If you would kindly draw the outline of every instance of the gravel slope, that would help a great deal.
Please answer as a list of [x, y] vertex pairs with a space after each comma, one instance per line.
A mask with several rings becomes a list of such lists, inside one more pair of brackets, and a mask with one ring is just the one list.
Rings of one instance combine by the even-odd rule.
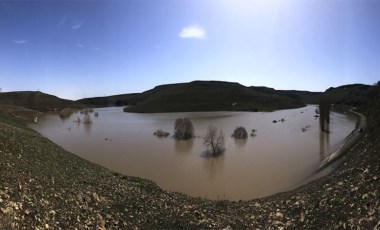
[[138, 178], [121, 175], [84, 160], [64, 150], [34, 131], [20, 126], [16, 126], [0, 120], [0, 229], [132, 229], [136, 228], [151, 229], [204, 229], [209, 228], [224, 229], [343, 229], [347, 228], [362, 229], [380, 229], [380, 104], [378, 100], [375, 104], [363, 110], [367, 116], [368, 127], [358, 142], [344, 157], [343, 163], [332, 173], [295, 190], [256, 200], [236, 202], [228, 201], [212, 201], [199, 198], [193, 198], [182, 194], [163, 191], [152, 182]]

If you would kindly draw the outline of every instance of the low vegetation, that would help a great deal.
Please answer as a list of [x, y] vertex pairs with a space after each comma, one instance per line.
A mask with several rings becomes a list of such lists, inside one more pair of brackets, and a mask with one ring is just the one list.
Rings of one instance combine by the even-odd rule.
[[185, 140], [189, 139], [193, 137], [194, 129], [193, 125], [190, 119], [188, 118], [177, 118], [174, 125], [174, 138], [178, 140]]
[[158, 137], [167, 137], [171, 134], [170, 133], [162, 130], [163, 129], [158, 129], [155, 133], [154, 131], [154, 135]]
[[254, 137], [258, 134], [256, 134], [257, 130], [256, 129], [252, 129], [251, 132], [250, 136], [253, 137]]
[[81, 114], [85, 114], [85, 115], [89, 113], [93, 113], [95, 111], [91, 108], [85, 108], [80, 111]]
[[206, 135], [204, 136], [203, 140], [203, 144], [206, 146], [207, 152], [208, 153], [215, 157], [221, 154], [222, 154], [225, 149], [225, 137], [222, 131], [220, 129], [220, 131], [214, 126], [210, 125], [207, 129]]
[[93, 122], [91, 118], [90, 113], [89, 115], [88, 113], [84, 115], [83, 120], [83, 124], [92, 124]]
[[230, 135], [234, 138], [239, 139], [246, 139], [248, 136], [246, 129], [242, 126], [240, 126], [236, 128], [235, 129], [232, 135]]
[[62, 118], [67, 118], [71, 116], [74, 112], [75, 111], [71, 108], [64, 108], [64, 109], [60, 111], [59, 116]]

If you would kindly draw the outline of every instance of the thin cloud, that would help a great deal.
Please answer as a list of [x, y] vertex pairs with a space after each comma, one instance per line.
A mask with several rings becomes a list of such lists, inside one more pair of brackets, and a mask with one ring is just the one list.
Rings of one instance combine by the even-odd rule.
[[81, 26], [85, 23], [83, 21], [78, 23], [77, 23], [72, 26], [71, 28], [75, 30], [79, 29], [81, 27], [83, 27]]
[[79, 43], [77, 43], [76, 46], [80, 48], [83, 48], [85, 46], [83, 44]]
[[12, 42], [16, 44], [25, 44], [29, 42], [26, 40], [13, 40]]
[[206, 36], [206, 31], [201, 27], [197, 25], [189, 25], [191, 26], [184, 27], [179, 34], [180, 37], [186, 39], [204, 39]]
[[67, 21], [67, 17], [66, 16], [62, 16], [64, 17], [61, 17], [57, 25], [57, 28], [59, 28], [65, 25], [66, 21]]

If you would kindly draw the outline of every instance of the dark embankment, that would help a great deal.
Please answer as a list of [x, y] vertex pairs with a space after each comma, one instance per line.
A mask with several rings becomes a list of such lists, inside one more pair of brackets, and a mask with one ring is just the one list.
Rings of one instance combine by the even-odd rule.
[[152, 229], [206, 229], [210, 228], [217, 229], [275, 229], [279, 228], [296, 229], [378, 229], [380, 225], [380, 98], [378, 94], [358, 110], [367, 116], [367, 128], [358, 141], [343, 158], [342, 163], [330, 174], [292, 191], [282, 193], [261, 199], [237, 202], [225, 201], [213, 201], [191, 197], [181, 194], [164, 191], [149, 181], [116, 173], [86, 161], [66, 151], [23, 125], [26, 118], [34, 116], [35, 111], [13, 108], [20, 111], [17, 116], [11, 116], [13, 107], [4, 108], [9, 112], [1, 115], [0, 121], [0, 229], [107, 229], [129, 229], [133, 228]]
[[200, 111], [268, 111], [301, 107], [305, 105], [301, 100], [293, 98], [277, 95], [273, 95], [257, 90], [254, 88], [241, 85], [237, 83], [213, 81], [195, 81], [188, 83], [183, 83], [158, 86], [151, 90], [146, 91], [129, 99], [128, 106], [124, 111], [129, 112], [145, 112], [149, 113], [160, 112], [177, 112]]
[[86, 98], [78, 100], [77, 101], [78, 103], [83, 104], [90, 107], [101, 107], [120, 106], [124, 106], [128, 105], [131, 98], [139, 94], [135, 93], [131, 93], [133, 94], [125, 94], [109, 96], [102, 97]]
[[47, 94], [37, 91], [19, 91], [17, 92], [12, 92], [0, 93], [0, 104], [12, 105], [16, 106], [20, 106], [39, 111], [44, 111], [42, 112], [48, 111], [61, 110], [67, 107], [77, 107], [81, 105], [73, 101], [59, 98], [55, 96]]

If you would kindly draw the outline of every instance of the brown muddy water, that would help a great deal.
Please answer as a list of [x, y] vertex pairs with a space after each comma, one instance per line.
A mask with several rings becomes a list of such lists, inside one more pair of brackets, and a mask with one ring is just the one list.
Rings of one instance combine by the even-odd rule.
[[[310, 105], [304, 108], [271, 112], [203, 112], [143, 114], [123, 112], [121, 107], [101, 108], [94, 110], [99, 113], [99, 117], [92, 116], [93, 124], [88, 125], [72, 122], [82, 114], [76, 113], [63, 121], [58, 115], [46, 115], [40, 118], [38, 124], [30, 125], [43, 135], [69, 151], [76, 154], [85, 159], [126, 175], [135, 176], [151, 180], [157, 183], [162, 189], [213, 199], [246, 200], [266, 196], [292, 188], [313, 174], [320, 165], [321, 160], [325, 158], [325, 150], [341, 144], [342, 140], [355, 128], [355, 117], [331, 112], [330, 134], [321, 138], [318, 120], [314, 118], [316, 106]], [[202, 138], [209, 124], [215, 125], [223, 131], [225, 135], [226, 150], [223, 155], [216, 158], [206, 158], [202, 156], [205, 149]], [[152, 134], [158, 129], [162, 129], [173, 134], [174, 122], [177, 117], [189, 117], [194, 125], [196, 138], [186, 141], [177, 141], [171, 138], [158, 138]], [[257, 130], [255, 137], [250, 137], [246, 140], [237, 141], [230, 136], [237, 126], [244, 126], [249, 134], [253, 128]], [[271, 122], [282, 118], [286, 120], [283, 122]], [[310, 126], [306, 130], [301, 131], [304, 126]]]

